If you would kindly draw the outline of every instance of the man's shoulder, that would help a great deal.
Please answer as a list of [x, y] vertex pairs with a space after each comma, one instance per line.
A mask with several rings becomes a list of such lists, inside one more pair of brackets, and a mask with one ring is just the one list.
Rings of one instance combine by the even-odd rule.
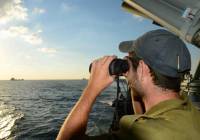
[[120, 131], [127, 134], [137, 138], [137, 139], [146, 140], [146, 139], [150, 140], [165, 139], [170, 139], [175, 137], [178, 139], [186, 138], [190, 139], [191, 138], [195, 139], [200, 136], [200, 119], [199, 121], [200, 116], [200, 112], [197, 110], [192, 106], [184, 106], [184, 108], [173, 108], [175, 109], [165, 111], [160, 114], [154, 115], [144, 115], [146, 114], [138, 115], [128, 115], [121, 118], [120, 123]]
[[168, 121], [167, 116], [162, 116], [164, 115], [159, 116], [155, 116], [139, 115], [129, 115], [122, 117], [122, 119], [120, 121], [120, 127], [125, 127], [129, 129], [136, 128], [142, 128], [140, 129], [145, 128], [143, 129], [147, 128], [152, 127], [156, 125], [155, 129], [156, 128], [157, 129], [159, 125], [163, 127], [163, 125], [165, 125], [169, 123], [169, 119]]
[[155, 140], [162, 139], [166, 136], [169, 135], [170, 131], [168, 128], [167, 130], [168, 120], [163, 118], [164, 117], [153, 117], [145, 115], [128, 115], [123, 117], [122, 117], [120, 121], [120, 134], [128, 135], [137, 139], [144, 140]]

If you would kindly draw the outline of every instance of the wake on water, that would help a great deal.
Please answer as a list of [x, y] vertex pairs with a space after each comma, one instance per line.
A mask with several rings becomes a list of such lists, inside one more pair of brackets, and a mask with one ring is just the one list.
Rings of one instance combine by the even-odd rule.
[[101, 100], [103, 101], [99, 101], [99, 102], [107, 105], [112, 106], [113, 102], [113, 100]]
[[22, 112], [16, 110], [16, 108], [12, 106], [6, 105], [4, 102], [0, 102], [0, 139], [6, 139], [10, 138], [12, 130], [15, 126], [17, 120], [21, 119], [24, 116]]

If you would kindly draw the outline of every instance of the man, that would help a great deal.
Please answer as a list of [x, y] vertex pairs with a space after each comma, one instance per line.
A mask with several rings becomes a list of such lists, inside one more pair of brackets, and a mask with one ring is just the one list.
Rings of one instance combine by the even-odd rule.
[[[183, 42], [176, 36], [167, 31], [161, 29], [148, 32], [134, 41], [126, 41], [121, 43], [119, 47], [122, 52], [128, 52], [129, 56], [125, 58], [128, 60], [130, 68], [124, 75], [126, 78], [132, 91], [133, 105], [137, 103], [135, 107], [137, 111], [135, 115], [124, 116], [120, 121], [120, 127], [119, 131], [107, 134], [101, 136], [91, 137], [85, 135], [86, 128], [89, 114], [97, 96], [101, 94], [102, 91], [112, 83], [115, 77], [109, 75], [108, 68], [111, 61], [117, 57], [113, 56], [106, 56], [94, 61], [90, 77], [88, 84], [79, 100], [74, 107], [66, 119], [57, 137], [58, 140], [81, 139], [116, 139], [125, 140], [129, 139], [142, 140], [167, 140], [171, 139], [178, 140], [187, 140], [189, 139], [196, 140], [200, 138], [200, 114], [196, 108], [185, 98], [180, 94], [180, 83], [185, 73], [189, 71], [191, 67], [190, 53]], [[144, 105], [144, 109], [142, 109], [142, 104]]]

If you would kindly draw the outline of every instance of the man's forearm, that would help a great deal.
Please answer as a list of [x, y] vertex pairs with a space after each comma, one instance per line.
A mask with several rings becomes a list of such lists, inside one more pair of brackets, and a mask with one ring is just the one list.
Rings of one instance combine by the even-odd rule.
[[92, 106], [96, 98], [97, 92], [99, 91], [96, 91], [90, 87], [86, 87], [82, 95], [79, 100], [73, 108], [68, 116], [65, 120], [63, 124], [57, 137], [57, 140], [68, 140], [75, 136], [84, 136], [85, 134], [87, 124], [88, 120], [89, 114], [92, 108]]
[[110, 64], [112, 60], [116, 58], [116, 56], [105, 56], [105, 57], [95, 60], [92, 64], [91, 74], [89, 79], [88, 84], [79, 100], [73, 108], [72, 110], [64, 122], [61, 128], [57, 137], [57, 140], [69, 140], [73, 137], [80, 137], [85, 136], [85, 133], [89, 114], [95, 101], [97, 96], [107, 87], [114, 81], [114, 76], [110, 76], [109, 73], [109, 64]]

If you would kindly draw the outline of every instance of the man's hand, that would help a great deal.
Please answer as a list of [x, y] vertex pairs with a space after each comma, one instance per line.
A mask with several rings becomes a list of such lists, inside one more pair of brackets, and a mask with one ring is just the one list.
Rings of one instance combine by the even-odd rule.
[[95, 60], [92, 64], [92, 66], [90, 78], [88, 83], [88, 87], [89, 87], [94, 90], [97, 91], [98, 94], [95, 96], [97, 96], [107, 87], [114, 81], [115, 76], [110, 76], [109, 71], [109, 64], [110, 64], [112, 60], [116, 58], [116, 56], [103, 56], [105, 57]]

